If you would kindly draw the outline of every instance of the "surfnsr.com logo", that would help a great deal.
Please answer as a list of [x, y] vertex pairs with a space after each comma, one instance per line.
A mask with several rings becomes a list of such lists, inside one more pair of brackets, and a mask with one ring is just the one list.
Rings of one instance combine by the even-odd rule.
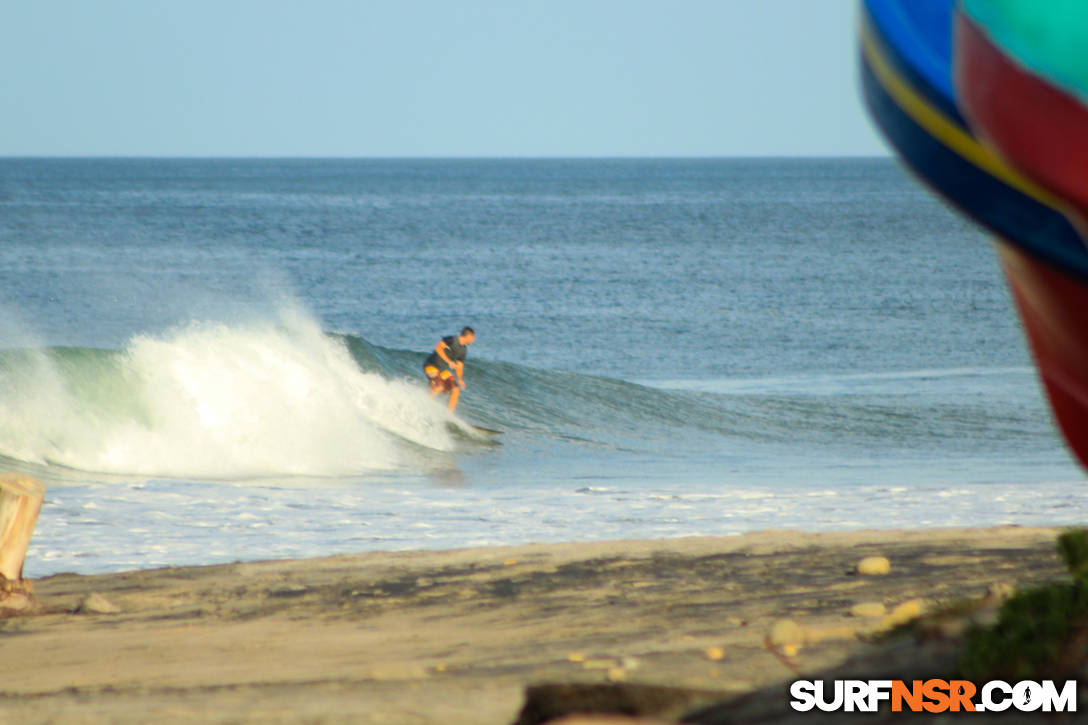
[[790, 706], [796, 711], [805, 712], [817, 709], [826, 712], [876, 712], [883, 703], [889, 703], [891, 712], [917, 712], [934, 713], [957, 712], [1000, 712], [1012, 709], [1024, 712], [1077, 712], [1077, 684], [1075, 680], [1067, 680], [1060, 687], [1053, 680], [1009, 682], [994, 679], [979, 686], [968, 680], [929, 679], [908, 681], [900, 680], [797, 680], [790, 685]]

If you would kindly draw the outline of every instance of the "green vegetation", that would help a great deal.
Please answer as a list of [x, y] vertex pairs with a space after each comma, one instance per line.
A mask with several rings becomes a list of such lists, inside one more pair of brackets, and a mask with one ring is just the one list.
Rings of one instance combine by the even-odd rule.
[[986, 679], [994, 677], [1013, 679], [1030, 679], [1043, 675], [1056, 676], [1077, 666], [1088, 651], [1078, 653], [1088, 642], [1084, 637], [1088, 630], [1088, 530], [1073, 530], [1058, 537], [1058, 548], [1071, 574], [1072, 581], [1046, 584], [1017, 593], [1003, 604], [996, 623], [990, 627], [975, 626], [968, 629], [960, 664], [961, 673], [970, 679]]

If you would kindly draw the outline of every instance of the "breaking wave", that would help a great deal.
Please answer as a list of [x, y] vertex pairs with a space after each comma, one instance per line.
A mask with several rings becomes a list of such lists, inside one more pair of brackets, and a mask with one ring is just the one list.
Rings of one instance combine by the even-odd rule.
[[239, 478], [278, 475], [334, 476], [404, 467], [420, 457], [425, 450], [451, 450], [456, 443], [447, 426], [451, 416], [418, 386], [359, 367], [342, 340], [325, 335], [313, 319], [290, 309], [269, 322], [234, 326], [195, 322], [161, 335], [139, 335], [117, 351], [82, 348], [54, 348], [0, 352], [0, 454], [28, 463], [53, 465], [94, 472], [172, 477]]

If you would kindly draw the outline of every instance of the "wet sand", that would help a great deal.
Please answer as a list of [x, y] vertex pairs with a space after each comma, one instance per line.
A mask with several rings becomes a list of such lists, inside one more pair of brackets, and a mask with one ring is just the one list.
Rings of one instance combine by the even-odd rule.
[[[925, 609], [967, 598], [981, 599], [997, 584], [1027, 584], [1066, 576], [1053, 544], [1059, 529], [1002, 527], [985, 529], [884, 531], [815, 534], [778, 530], [731, 537], [538, 545], [433, 552], [375, 553], [312, 559], [149, 570], [91, 576], [63, 574], [34, 581], [42, 612], [0, 620], [0, 722], [129, 723], [513, 723], [524, 705], [526, 687], [545, 683], [651, 685], [689, 688], [705, 694], [705, 705], [759, 691], [764, 698], [792, 679], [845, 667], [933, 671], [954, 654], [939, 643], [873, 641], [869, 635], [893, 623], [886, 616], [904, 603]], [[855, 565], [865, 556], [885, 556], [892, 566], [886, 575], [859, 575]], [[698, 694], [656, 712], [664, 722], [703, 703]], [[786, 617], [800, 627], [776, 645], [770, 638], [776, 622]], [[868, 603], [874, 617], [850, 613], [858, 603]]]

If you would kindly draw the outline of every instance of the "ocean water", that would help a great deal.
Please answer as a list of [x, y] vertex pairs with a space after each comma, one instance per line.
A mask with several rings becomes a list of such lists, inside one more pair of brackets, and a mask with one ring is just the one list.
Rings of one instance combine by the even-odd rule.
[[[1053, 426], [990, 242], [885, 159], [619, 160], [306, 160], [0, 159], [0, 468], [38, 476], [49, 488], [25, 569], [28, 576], [366, 551], [576, 540], [730, 534], [769, 528], [835, 529], [1077, 523], [1088, 521], [1088, 487]], [[426, 350], [467, 323], [476, 328], [458, 420], [428, 396], [419, 369]], [[465, 422], [505, 431], [496, 438], [474, 434]]]

